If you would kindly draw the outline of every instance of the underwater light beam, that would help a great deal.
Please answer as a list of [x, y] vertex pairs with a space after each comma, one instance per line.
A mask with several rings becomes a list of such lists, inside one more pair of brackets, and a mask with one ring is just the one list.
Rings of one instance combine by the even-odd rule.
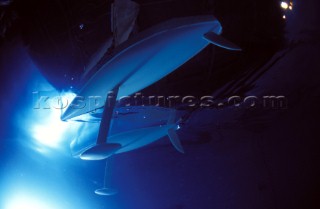
[[[59, 144], [64, 140], [66, 132], [70, 129], [70, 124], [64, 122], [60, 120], [61, 110], [54, 108], [49, 109], [35, 109], [32, 114], [30, 118], [34, 118], [37, 123], [33, 123], [31, 129], [31, 133], [33, 137], [37, 142], [50, 148], [58, 148]], [[66, 93], [60, 96], [66, 98], [74, 97], [74, 94], [70, 93]]]
[[20, 195], [18, 196], [13, 198], [5, 205], [5, 209], [32, 209], [54, 209], [57, 207], [49, 206], [47, 202], [43, 201], [40, 201], [28, 196], [24, 195]]

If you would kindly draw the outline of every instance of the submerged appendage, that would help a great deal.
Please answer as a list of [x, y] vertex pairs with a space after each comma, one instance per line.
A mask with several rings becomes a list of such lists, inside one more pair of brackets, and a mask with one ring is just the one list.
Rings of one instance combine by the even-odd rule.
[[209, 32], [203, 35], [204, 39], [205, 39], [212, 44], [222, 48], [224, 48], [228, 50], [241, 51], [242, 49], [238, 46], [222, 37], [213, 32]]
[[95, 190], [95, 194], [103, 196], [110, 196], [115, 195], [119, 192], [117, 190], [109, 188], [102, 188], [104, 189], [99, 189]]
[[106, 143], [104, 144], [98, 144], [91, 148], [86, 151], [80, 155], [80, 158], [83, 160], [87, 160], [91, 161], [102, 160], [109, 158], [111, 156], [122, 147], [120, 144], [112, 143]]
[[109, 171], [108, 160], [106, 160], [105, 170], [104, 181], [104, 187], [100, 189], [95, 190], [95, 194], [102, 196], [111, 196], [116, 194], [119, 192], [116, 189], [110, 188], [107, 182], [108, 175], [107, 175]]

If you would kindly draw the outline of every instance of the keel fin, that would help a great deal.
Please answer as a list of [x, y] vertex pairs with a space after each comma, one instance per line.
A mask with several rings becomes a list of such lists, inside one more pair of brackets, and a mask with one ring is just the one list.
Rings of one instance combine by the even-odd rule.
[[203, 38], [205, 39], [212, 44], [213, 44], [219, 47], [229, 50], [237, 51], [241, 51], [242, 49], [238, 46], [222, 37], [213, 32], [209, 32], [205, 34], [204, 34]]
[[[96, 144], [99, 145], [107, 143], [107, 138], [109, 134], [111, 123], [112, 118], [116, 103], [116, 100], [109, 101], [110, 99], [107, 94], [107, 100], [105, 105], [104, 108], [101, 121], [100, 124], [98, 136]], [[116, 99], [118, 94], [119, 89], [119, 85], [113, 89], [114, 94]]]
[[182, 146], [179, 138], [174, 128], [172, 128], [168, 130], [168, 135], [170, 140], [172, 144], [175, 148], [178, 152], [179, 150], [179, 152], [184, 154], [185, 152]]
[[102, 196], [112, 196], [117, 194], [118, 192], [117, 190], [110, 188], [101, 188], [103, 189], [99, 189], [95, 190], [95, 194]]
[[103, 144], [98, 144], [82, 153], [80, 156], [81, 159], [84, 160], [90, 161], [103, 160], [108, 158], [121, 148], [121, 144], [111, 143], [107, 143]]

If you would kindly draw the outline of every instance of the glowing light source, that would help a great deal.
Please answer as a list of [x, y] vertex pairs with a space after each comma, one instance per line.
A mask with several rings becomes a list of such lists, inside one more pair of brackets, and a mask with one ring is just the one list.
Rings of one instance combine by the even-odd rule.
[[[59, 109], [52, 108], [48, 109], [35, 109], [32, 116], [36, 122], [31, 127], [31, 133], [33, 137], [37, 142], [50, 148], [57, 148], [59, 145], [65, 138], [64, 136], [67, 131], [70, 130], [70, 124], [65, 122], [61, 121], [60, 117], [61, 115], [61, 110]], [[66, 101], [72, 101], [68, 98], [73, 97], [75, 97], [69, 93], [62, 96], [65, 98], [63, 99], [67, 98]]]
[[283, 15], [283, 19], [286, 19], [286, 15]]
[[53, 148], [56, 147], [63, 138], [63, 133], [67, 130], [68, 126], [68, 124], [61, 121], [59, 111], [55, 110], [49, 110], [50, 112], [44, 120], [39, 124], [34, 125], [33, 128], [32, 133], [33, 131], [33, 136], [36, 140], [42, 144], [46, 145]]
[[54, 209], [54, 207], [51, 207], [47, 202], [36, 200], [36, 199], [25, 196], [21, 196], [11, 199], [10, 201], [5, 207], [5, 209], [43, 209]]
[[281, 8], [285, 9], [286, 11], [289, 7], [289, 4], [288, 3], [283, 1], [282, 3], [281, 1]]

